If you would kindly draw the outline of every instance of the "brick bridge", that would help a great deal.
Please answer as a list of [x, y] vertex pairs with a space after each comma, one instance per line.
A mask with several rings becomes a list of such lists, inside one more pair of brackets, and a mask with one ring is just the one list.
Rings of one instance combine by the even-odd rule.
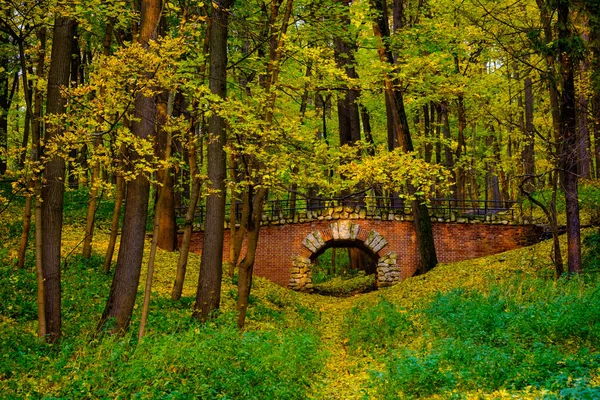
[[[370, 209], [364, 205], [334, 205], [311, 210], [294, 211], [294, 215], [286, 214], [285, 208], [276, 207], [264, 212], [254, 270], [257, 275], [294, 290], [311, 291], [311, 263], [327, 249], [333, 247], [354, 247], [360, 249], [377, 261], [377, 282], [379, 287], [390, 286], [414, 274], [418, 264], [415, 229], [410, 210], [404, 207], [388, 208], [375, 207]], [[434, 207], [430, 210], [438, 259], [442, 264], [495, 254], [535, 243], [540, 239], [540, 229], [523, 218], [521, 212], [515, 212], [514, 204], [509, 208], [474, 208], [470, 205], [461, 208], [448, 203], [445, 207]], [[192, 239], [190, 251], [201, 252], [203, 232], [197, 230]], [[225, 229], [224, 260], [229, 258], [229, 229]]]

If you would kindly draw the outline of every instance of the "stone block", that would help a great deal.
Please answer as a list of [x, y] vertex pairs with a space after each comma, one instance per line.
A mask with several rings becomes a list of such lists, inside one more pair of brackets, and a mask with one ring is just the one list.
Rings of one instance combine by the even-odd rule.
[[342, 220], [344, 221], [339, 221], [338, 225], [339, 239], [346, 240], [350, 239], [351, 238], [351, 234], [352, 222], [348, 220]]
[[357, 239], [360, 229], [360, 226], [356, 224], [352, 224], [351, 230], [350, 233], [350, 239], [355, 240]]
[[381, 240], [378, 241], [376, 245], [375, 243], [372, 248], [373, 252], [376, 253], [377, 253], [382, 249], [388, 244], [387, 240], [385, 238], [381, 237]]

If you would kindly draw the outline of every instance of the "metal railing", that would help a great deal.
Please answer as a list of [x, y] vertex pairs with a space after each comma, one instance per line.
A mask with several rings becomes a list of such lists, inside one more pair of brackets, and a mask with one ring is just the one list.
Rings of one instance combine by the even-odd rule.
[[[358, 214], [362, 217], [388, 216], [389, 214], [400, 215], [411, 215], [411, 202], [397, 197], [388, 197], [362, 196], [364, 197], [340, 198], [329, 198], [299, 199], [294, 202], [288, 199], [282, 200], [275, 199], [266, 201], [263, 208], [263, 219], [269, 221], [280, 219], [284, 222], [291, 222], [298, 218], [307, 218], [318, 215], [326, 210], [339, 213]], [[468, 200], [456, 199], [431, 199], [428, 206], [431, 217], [447, 220], [468, 219], [490, 220], [500, 216], [503, 220], [514, 221], [522, 214], [521, 202], [515, 201]], [[198, 205], [194, 218], [194, 223], [204, 223], [206, 212], [205, 205]], [[180, 207], [175, 210], [179, 224], [183, 224], [187, 207]], [[241, 219], [243, 204], [239, 203], [235, 205], [236, 222]], [[228, 221], [231, 208], [230, 204], [226, 204], [226, 221]]]

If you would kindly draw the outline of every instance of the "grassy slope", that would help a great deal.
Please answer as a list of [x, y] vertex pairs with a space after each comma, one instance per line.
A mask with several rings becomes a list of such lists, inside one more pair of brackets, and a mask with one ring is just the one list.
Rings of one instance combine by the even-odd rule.
[[[107, 232], [99, 231], [95, 237], [95, 255], [89, 263], [76, 256], [83, 229], [75, 223], [65, 227], [64, 254], [68, 254], [64, 275], [63, 300], [65, 340], [58, 346], [48, 346], [35, 341], [35, 284], [31, 258], [28, 272], [13, 272], [8, 262], [13, 258], [16, 240], [11, 223], [16, 215], [3, 214], [6, 239], [1, 252], [0, 281], [0, 398], [44, 397], [73, 398], [99, 397], [186, 398], [193, 394], [208, 398], [395, 398], [399, 397], [462, 398], [554, 398], [585, 398], [584, 391], [596, 399], [595, 385], [600, 385], [599, 368], [597, 357], [598, 324], [586, 314], [572, 324], [589, 326], [587, 336], [569, 325], [556, 333], [551, 322], [543, 338], [530, 343], [524, 330], [503, 338], [502, 345], [490, 344], [489, 360], [497, 354], [510, 358], [504, 364], [490, 365], [490, 369], [514, 364], [511, 354], [549, 353], [547, 364], [572, 363], [563, 383], [525, 382], [509, 374], [510, 380], [456, 372], [477, 364], [469, 353], [471, 340], [486, 342], [489, 330], [480, 320], [499, 302], [520, 322], [519, 310], [528, 310], [530, 305], [543, 309], [542, 304], [592, 298], [599, 287], [595, 279], [553, 282], [548, 243], [471, 261], [440, 266], [424, 276], [407, 279], [395, 287], [348, 298], [336, 298], [293, 293], [261, 279], [255, 279], [247, 331], [239, 335], [233, 326], [236, 289], [229, 278], [224, 280], [222, 316], [202, 329], [189, 317], [197, 280], [198, 255], [191, 255], [182, 302], [172, 304], [169, 298], [178, 253], [158, 252], [152, 307], [146, 339], [137, 344], [135, 331], [120, 339], [92, 337], [106, 298], [111, 279], [98, 272], [107, 239]], [[443, 347], [450, 343], [463, 342], [466, 364], [433, 359], [438, 356], [456, 357], [457, 347]], [[527, 359], [524, 363], [534, 370], [542, 367], [555, 374], [553, 367]], [[473, 318], [465, 332], [457, 331], [461, 318]], [[131, 331], [137, 329], [141, 304], [137, 305]], [[500, 331], [513, 332], [509, 321], [503, 320]], [[556, 308], [558, 322], [568, 316], [559, 314], [574, 310]], [[470, 335], [478, 327], [485, 331], [485, 338]], [[600, 311], [585, 304], [590, 313]], [[406, 365], [422, 368], [417, 373]]]

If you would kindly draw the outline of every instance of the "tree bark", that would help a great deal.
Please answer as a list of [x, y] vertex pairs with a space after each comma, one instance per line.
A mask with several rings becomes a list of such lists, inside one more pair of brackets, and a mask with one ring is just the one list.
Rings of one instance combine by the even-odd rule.
[[[524, 111], [524, 127], [525, 142], [522, 149], [523, 169], [525, 177], [531, 177], [535, 176], [535, 158], [534, 154], [535, 134], [535, 130], [533, 122], [534, 114], [533, 86], [531, 77], [528, 73], [524, 80], [524, 94], [525, 98]], [[528, 192], [532, 192], [534, 188], [534, 180], [527, 180], [529, 183]]]
[[[65, 168], [65, 161], [59, 155], [51, 155], [45, 164], [44, 176], [45, 184], [42, 188], [42, 234], [42, 261], [43, 265], [47, 340], [52, 343], [58, 340], [61, 335], [61, 286], [60, 281], [61, 243], [63, 216], [63, 203]], [[67, 87], [69, 83], [72, 41], [74, 33], [74, 22], [68, 18], [58, 16], [55, 21], [50, 66], [48, 80], [47, 108], [47, 115], [60, 114], [64, 112], [66, 103], [60, 92], [61, 87]], [[57, 126], [48, 126], [45, 137], [45, 144], [60, 139], [61, 133], [61, 128]]]
[[[206, 321], [214, 310], [218, 309], [220, 305], [225, 208], [226, 155], [223, 149], [226, 141], [225, 121], [219, 114], [213, 113], [209, 123], [208, 166], [208, 177], [210, 181], [211, 191], [207, 198], [206, 205], [207, 215], [205, 225], [204, 238], [199, 278], [193, 316], [202, 321]], [[229, 9], [233, 4], [233, 0], [213, 1], [212, 6], [210, 37], [210, 70], [209, 85], [211, 92], [223, 99], [226, 97], [227, 63], [227, 46]]]
[[116, 242], [118, 236], [120, 219], [122, 204], [125, 194], [125, 182], [122, 176], [119, 173], [116, 177], [116, 185], [115, 201], [111, 223], [111, 228], [110, 235], [103, 266], [103, 272], [107, 274], [109, 273], [114, 253]]
[[[263, 185], [253, 194], [254, 184], [250, 184], [248, 188], [248, 201], [251, 205], [246, 236], [247, 236], [247, 252], [239, 267], [238, 284], [238, 326], [241, 330], [245, 323], [246, 312], [250, 293], [256, 249], [258, 242], [263, 206], [268, 194], [268, 189]], [[287, 0], [279, 31], [273, 27], [279, 11], [279, 6], [273, 3], [269, 18], [272, 29], [269, 33], [270, 37], [270, 48], [269, 61], [264, 78], [264, 89], [267, 100], [263, 117], [265, 124], [269, 126], [273, 123], [273, 113], [277, 92], [273, 89], [278, 80], [285, 37], [292, 11], [293, 0]]]
[[[9, 79], [9, 58], [7, 53], [3, 52], [0, 56], [0, 149], [5, 155], [8, 148], [8, 113], [10, 106]], [[5, 175], [7, 168], [6, 156], [0, 156], [0, 175]], [[0, 32], [0, 46], [6, 48], [9, 44], [8, 36]]]
[[[360, 140], [360, 130], [359, 107], [357, 101], [359, 94], [358, 90], [348, 86], [345, 93], [337, 99], [340, 141], [340, 145], [356, 143]], [[349, 38], [350, 34], [348, 28], [350, 24], [349, 12], [350, 0], [336, 0], [344, 6], [340, 20], [342, 27], [342, 35], [334, 37], [334, 55], [338, 68], [343, 69], [348, 79], [356, 79], [355, 62], [354, 53], [356, 46], [355, 42]]]
[[568, 270], [569, 274], [581, 272], [580, 226], [578, 199], [578, 179], [577, 170], [578, 158], [577, 143], [574, 74], [574, 65], [568, 44], [572, 39], [572, 33], [570, 29], [570, 12], [569, 8], [570, 2], [559, 2], [557, 8], [558, 13], [557, 27], [559, 43], [562, 89], [560, 98], [561, 134], [561, 145], [560, 164], [563, 171], [563, 188], [565, 195], [567, 223], [568, 259]]
[[[149, 255], [147, 275], [144, 294], [144, 299], [140, 324], [138, 335], [138, 341], [141, 341], [145, 333], [149, 311], [152, 282], [155, 269], [155, 258], [157, 247], [158, 247], [161, 218], [159, 214], [155, 212], [154, 220], [153, 233], [150, 253]], [[172, 137], [170, 132], [163, 132], [166, 134], [165, 159], [169, 159], [171, 156]], [[167, 196], [167, 191], [164, 190], [160, 192], [157, 202], [157, 209], [159, 209]], [[170, 174], [166, 170], [162, 177], [162, 182], [163, 188], [168, 182]]]
[[[159, 219], [159, 226], [157, 238], [157, 244], [159, 248], [168, 251], [174, 251], [177, 246], [177, 228], [175, 212], [174, 183], [174, 179], [171, 168], [168, 167], [164, 168], [159, 168], [157, 172], [157, 181], [162, 183], [157, 192], [157, 199], [162, 196], [162, 202], [156, 202], [155, 213]], [[171, 152], [167, 143], [167, 133], [163, 128], [167, 122], [169, 115], [168, 104], [172, 99], [173, 95], [165, 91], [158, 96], [157, 113], [158, 139], [157, 142], [157, 152], [160, 159], [167, 162], [166, 154]]]
[[[252, 205], [251, 216], [248, 221], [247, 234], [247, 251], [245, 256], [239, 265], [238, 282], [238, 299], [237, 301], [238, 315], [237, 325], [240, 330], [244, 327], [250, 292], [252, 283], [253, 273], [253, 269], [259, 237], [259, 233], [262, 219], [262, 212], [264, 201], [268, 193], [267, 189], [263, 187], [259, 189], [254, 197]], [[252, 187], [248, 190], [252, 194]]]
[[[90, 196], [87, 213], [86, 222], [86, 227], [82, 255], [85, 258], [91, 258], [93, 237], [95, 221], [95, 216], [98, 204], [98, 183], [100, 179], [100, 175], [101, 169], [99, 161], [95, 161], [92, 167], [92, 172], [90, 188]], [[106, 26], [103, 44], [103, 52], [104, 56], [109, 56], [112, 34], [112, 25], [109, 21]], [[99, 137], [94, 140], [94, 148], [100, 147], [101, 139]], [[83, 85], [83, 72], [76, 68], [72, 68], [75, 72], [81, 74], [81, 82]], [[72, 72], [71, 80], [75, 79]], [[82, 157], [86, 152], [82, 150]], [[77, 47], [77, 53], [79, 53], [79, 49]]]
[[[427, 208], [422, 198], [417, 196], [412, 202], [412, 208], [416, 232], [417, 246], [419, 250], [419, 262], [418, 273], [424, 273], [437, 266], [437, 258], [431, 224]], [[408, 153], [414, 150], [406, 116], [400, 82], [397, 82], [386, 73], [384, 79], [386, 100], [390, 103], [391, 114], [395, 135], [399, 144], [404, 151]], [[378, 52], [381, 62], [393, 65], [394, 63], [388, 40], [390, 36], [389, 31], [386, 0], [371, 0], [371, 7], [379, 13], [373, 25], [374, 34], [378, 39]], [[408, 185], [409, 194], [414, 197], [415, 191], [412, 185]]]
[[[188, 149], [190, 172], [192, 183], [189, 204], [186, 212], [184, 229], [177, 268], [176, 278], [173, 287], [171, 297], [172, 300], [178, 300], [181, 298], [187, 267], [189, 253], [190, 241], [193, 229], [193, 222], [195, 213], [200, 195], [201, 182], [198, 176], [198, 171], [195, 138], [191, 137]], [[191, 136], [194, 135], [195, 123], [192, 121], [190, 132]]]
[[[140, 174], [126, 184], [126, 199], [121, 239], [118, 258], [108, 300], [97, 330], [104, 328], [109, 319], [114, 320], [109, 327], [112, 334], [123, 334], [130, 322], [138, 289], [145, 239], [145, 229], [148, 207], [150, 183], [146, 176]], [[137, 121], [132, 123], [132, 133], [139, 138], [147, 139], [155, 135], [156, 103], [154, 97], [146, 97], [141, 94], [137, 94], [135, 100], [135, 113]], [[141, 20], [138, 41], [144, 48], [148, 48], [150, 40], [155, 40], [157, 36], [157, 29], [161, 12], [161, 0], [142, 0], [141, 7]], [[130, 158], [135, 162], [136, 155], [131, 153]]]

